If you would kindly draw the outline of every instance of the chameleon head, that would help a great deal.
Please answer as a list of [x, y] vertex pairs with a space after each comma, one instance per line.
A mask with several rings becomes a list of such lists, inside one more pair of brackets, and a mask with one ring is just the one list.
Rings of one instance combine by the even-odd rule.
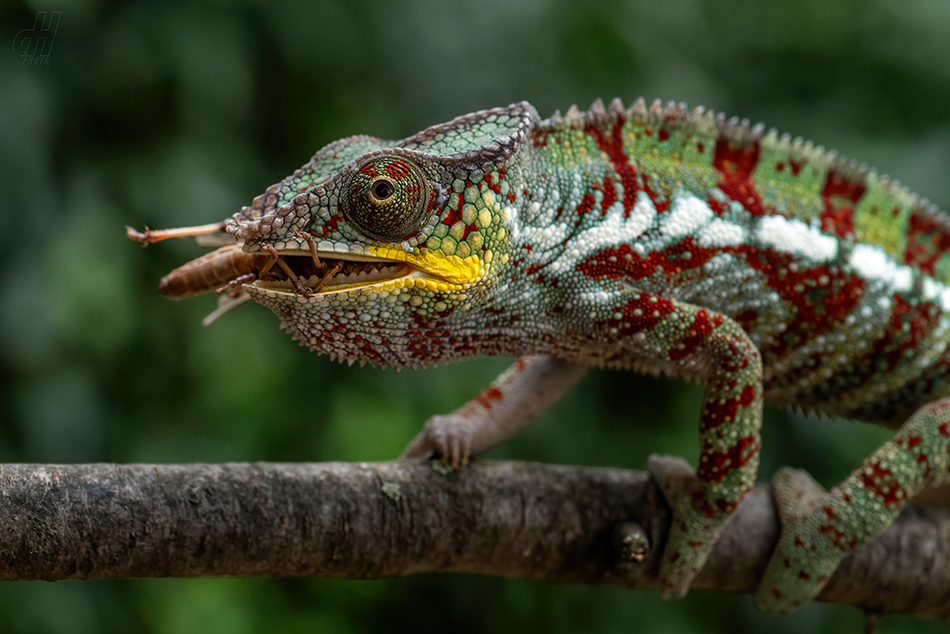
[[288, 267], [299, 280], [259, 278], [243, 287], [254, 300], [272, 309], [298, 341], [335, 358], [364, 361], [377, 365], [420, 365], [465, 355], [465, 344], [420, 346], [418, 332], [442, 329], [449, 321], [463, 320], [473, 301], [489, 292], [509, 258], [511, 236], [508, 222], [521, 202], [519, 152], [538, 117], [532, 107], [526, 103], [467, 115], [395, 143], [361, 135], [340, 140], [321, 149], [306, 165], [267, 191], [224, 223], [226, 232], [243, 241], [245, 251], [278, 253], [285, 271]]

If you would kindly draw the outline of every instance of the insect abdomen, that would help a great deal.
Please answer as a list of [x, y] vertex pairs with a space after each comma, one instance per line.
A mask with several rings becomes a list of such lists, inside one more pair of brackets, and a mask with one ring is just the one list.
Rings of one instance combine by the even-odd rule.
[[222, 247], [185, 264], [163, 277], [159, 285], [160, 292], [169, 297], [179, 299], [221, 288], [237, 278], [250, 274], [257, 274], [268, 260], [269, 256], [260, 254], [251, 254], [243, 252], [241, 243]]

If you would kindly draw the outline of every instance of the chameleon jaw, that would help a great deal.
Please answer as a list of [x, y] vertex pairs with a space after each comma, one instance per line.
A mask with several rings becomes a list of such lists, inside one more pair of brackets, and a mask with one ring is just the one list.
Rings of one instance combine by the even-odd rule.
[[[439, 291], [460, 290], [470, 285], [461, 280], [454, 281], [451, 269], [447, 280], [443, 270], [427, 271], [420, 264], [431, 262], [433, 257], [416, 257], [400, 252], [405, 258], [393, 259], [371, 255], [346, 254], [336, 252], [287, 249], [276, 251], [283, 263], [296, 277], [296, 281], [288, 274], [284, 279], [263, 278], [246, 284], [249, 289], [273, 296], [296, 297], [298, 301], [314, 301], [315, 298], [354, 291], [365, 293], [385, 291], [396, 291], [408, 287], [416, 287]], [[319, 269], [315, 263], [320, 262]]]

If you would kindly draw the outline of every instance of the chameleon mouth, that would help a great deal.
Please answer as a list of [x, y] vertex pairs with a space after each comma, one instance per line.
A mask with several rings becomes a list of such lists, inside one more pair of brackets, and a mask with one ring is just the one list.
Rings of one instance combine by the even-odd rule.
[[[232, 236], [221, 236], [223, 223], [216, 224], [155, 231], [146, 228], [142, 233], [127, 226], [127, 237], [146, 246], [170, 238], [194, 237], [203, 246], [220, 247], [176, 269], [161, 279], [160, 290], [164, 295], [178, 299], [213, 290], [239, 303], [248, 299], [245, 289], [251, 293], [295, 298], [305, 303], [313, 297], [355, 292], [360, 293], [391, 292], [412, 286], [435, 292], [457, 292], [469, 288], [485, 276], [481, 258], [490, 263], [493, 253], [487, 250], [484, 256], [470, 255], [462, 257], [421, 249], [412, 252], [389, 246], [364, 246], [361, 254], [320, 251], [311, 237], [302, 231], [292, 235], [310, 248], [278, 248], [258, 241], [259, 251], [245, 252], [243, 242], [234, 242]], [[219, 310], [208, 317], [216, 318]]]
[[259, 247], [270, 258], [259, 271], [256, 280], [247, 284], [251, 290], [273, 295], [296, 295], [304, 302], [313, 296], [356, 291], [360, 293], [387, 292], [413, 286], [439, 292], [456, 291], [467, 288], [482, 276], [483, 272], [478, 256], [462, 258], [435, 253], [426, 250], [416, 253], [390, 247], [366, 246], [363, 254], [344, 253], [318, 250], [313, 239], [303, 231], [292, 235], [307, 244], [310, 249], [294, 248], [280, 250], [260, 242]]
[[340, 292], [395, 283], [400, 286], [411, 284], [413, 279], [428, 277], [425, 273], [404, 262], [378, 258], [331, 252], [286, 250], [277, 252], [278, 258], [276, 264], [262, 277], [248, 284], [252, 288], [272, 294], [304, 296], [327, 295]]

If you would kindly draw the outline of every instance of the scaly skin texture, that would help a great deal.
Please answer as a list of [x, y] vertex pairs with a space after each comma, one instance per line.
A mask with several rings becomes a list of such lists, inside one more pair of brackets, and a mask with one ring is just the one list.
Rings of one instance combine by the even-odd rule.
[[[603, 105], [598, 100], [586, 114], [575, 109], [542, 121], [528, 103], [468, 115], [395, 143], [365, 136], [343, 139], [319, 151], [310, 162], [226, 222], [226, 230], [253, 253], [270, 246], [288, 260], [310, 254], [306, 233], [320, 258], [382, 263], [389, 268], [360, 279], [355, 272], [330, 278], [313, 295], [285, 283], [261, 280], [243, 286], [252, 299], [272, 309], [296, 340], [335, 359], [414, 367], [480, 355], [523, 356], [498, 382], [456, 413], [433, 419], [407, 450], [408, 457], [436, 451], [455, 463], [513, 434], [578, 380], [586, 367], [596, 366], [670, 375], [704, 384], [705, 397], [699, 421], [701, 456], [695, 471], [680, 459], [654, 455], [649, 464], [675, 515], [659, 574], [673, 592], [684, 594], [734, 510], [756, 480], [762, 404], [767, 401], [897, 427], [899, 433], [842, 484], [826, 494], [801, 472], [783, 472], [774, 484], [783, 519], [782, 539], [759, 590], [758, 603], [769, 610], [788, 610], [815, 595], [848, 551], [881, 533], [908, 500], [926, 486], [948, 481], [948, 356], [950, 293], [950, 224], [940, 212], [899, 185], [800, 141], [685, 107]], [[304, 287], [318, 283], [302, 272]]]

